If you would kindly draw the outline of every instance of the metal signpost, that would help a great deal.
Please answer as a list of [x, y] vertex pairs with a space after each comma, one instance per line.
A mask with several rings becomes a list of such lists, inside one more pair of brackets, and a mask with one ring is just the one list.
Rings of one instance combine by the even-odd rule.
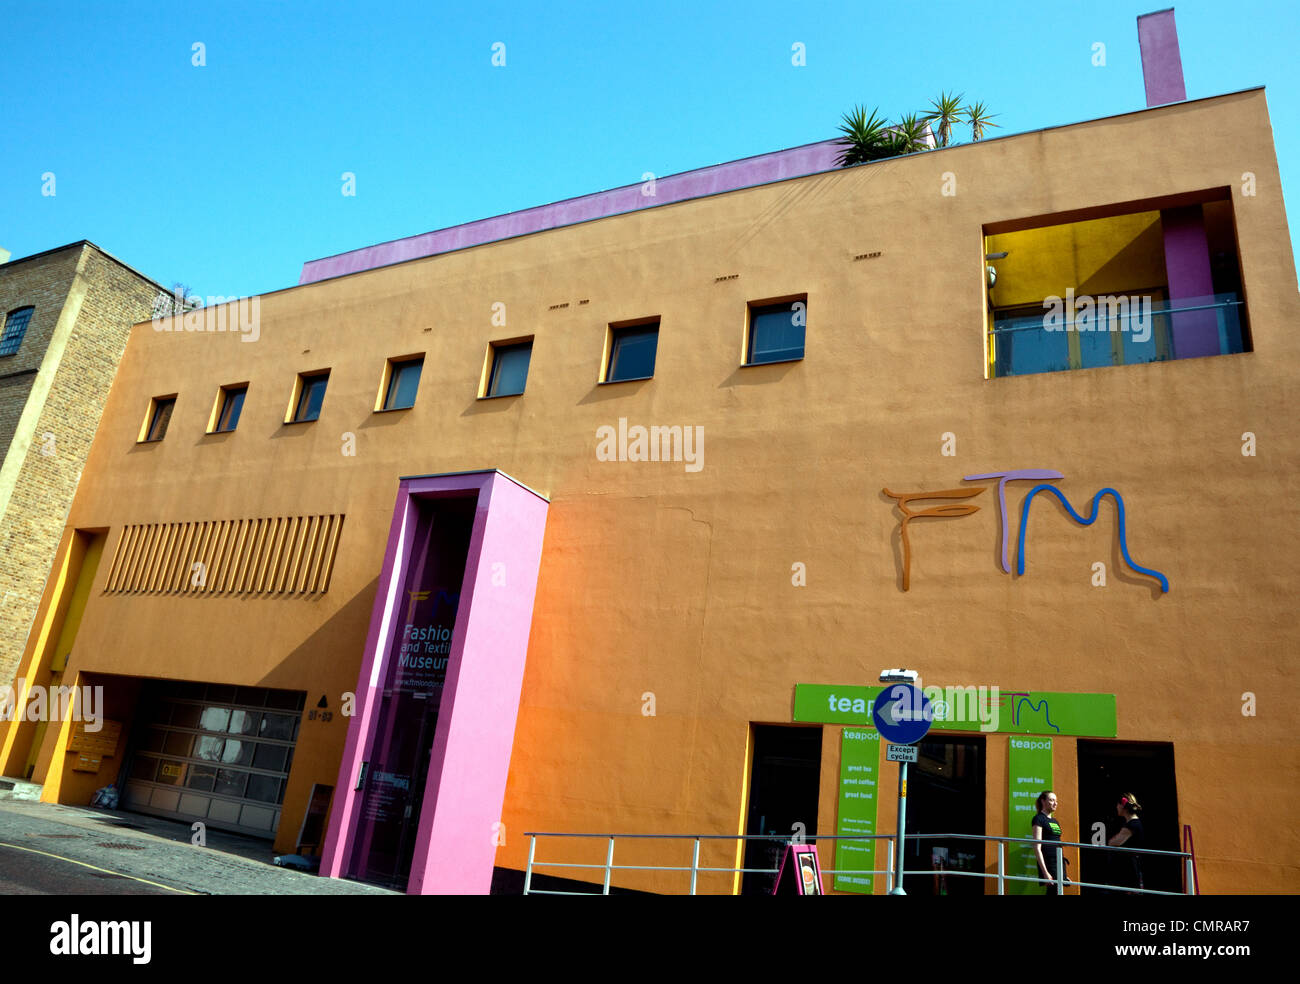
[[899, 762], [899, 796], [895, 866], [895, 883], [890, 895], [903, 895], [904, 837], [906, 817], [906, 788], [908, 763], [917, 761], [917, 749], [913, 746], [928, 733], [933, 717], [933, 708], [920, 689], [909, 682], [893, 682], [902, 679], [915, 679], [917, 674], [903, 675], [904, 671], [888, 671], [881, 675], [881, 681], [890, 684], [875, 699], [872, 710], [873, 720], [878, 731], [890, 744], [887, 750], [887, 760]]

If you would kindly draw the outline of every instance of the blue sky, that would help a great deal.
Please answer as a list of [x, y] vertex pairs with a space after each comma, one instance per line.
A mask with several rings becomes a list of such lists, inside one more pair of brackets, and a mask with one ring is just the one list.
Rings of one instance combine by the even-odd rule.
[[[990, 104], [1002, 135], [1131, 111], [1145, 106], [1134, 18], [1160, 2], [788, 3], [544, 4], [386, 0], [381, 4], [273, 2], [193, 4], [9, 2], [3, 8], [6, 80], [0, 102], [0, 244], [17, 258], [86, 237], [166, 286], [181, 280], [202, 296], [257, 294], [296, 284], [304, 260], [641, 180], [833, 137], [841, 114], [857, 102], [891, 115], [922, 108], [944, 88]], [[1294, 0], [1185, 0], [1174, 5], [1189, 99], [1265, 84], [1295, 246], [1300, 185], [1300, 62], [1294, 51], [1300, 14]], [[341, 195], [344, 171], [356, 174], [356, 197]], [[505, 43], [505, 67], [491, 65], [493, 43]], [[1092, 66], [1092, 45], [1106, 45], [1106, 66]], [[805, 45], [806, 66], [791, 65], [793, 43]], [[46, 171], [55, 174], [55, 196], [41, 195]], [[205, 66], [192, 65], [194, 43], [204, 44]]]

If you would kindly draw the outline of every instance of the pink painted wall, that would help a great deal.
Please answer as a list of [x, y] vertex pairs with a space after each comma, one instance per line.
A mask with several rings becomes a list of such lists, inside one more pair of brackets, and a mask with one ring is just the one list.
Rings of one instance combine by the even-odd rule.
[[442, 704], [436, 732], [408, 892], [422, 894], [488, 894], [497, 847], [495, 824], [500, 822], [519, 706], [547, 508], [546, 501], [497, 473], [481, 494], [466, 568], [465, 583]]
[[360, 764], [371, 756], [381, 687], [402, 604], [400, 588], [406, 577], [419, 496], [459, 490], [477, 490], [478, 499], [422, 808], [408, 891], [419, 893], [487, 894], [497, 853], [493, 826], [500, 818], [517, 718], [548, 502], [498, 471], [405, 479], [401, 480], [357, 687], [357, 711], [350, 724], [323, 852], [321, 874], [340, 878], [348, 873], [356, 839], [365, 833], [359, 817], [363, 792], [355, 789]]
[[653, 195], [645, 194], [649, 183], [630, 185], [358, 249], [305, 263], [298, 283], [305, 284], [383, 266], [609, 216], [834, 169], [843, 146], [838, 138], [658, 178], [654, 183]]
[[1137, 17], [1137, 23], [1147, 107], [1185, 100], [1186, 96], [1174, 12], [1171, 8]]

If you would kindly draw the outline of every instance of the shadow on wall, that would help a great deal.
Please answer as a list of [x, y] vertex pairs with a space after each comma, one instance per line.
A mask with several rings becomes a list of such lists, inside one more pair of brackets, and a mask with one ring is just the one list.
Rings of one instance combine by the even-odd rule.
[[[292, 687], [292, 682], [315, 678], [327, 679], [334, 676], [333, 666], [347, 666], [345, 690], [354, 690], [358, 676], [379, 579], [377, 575], [277, 665], [276, 669], [266, 674], [256, 685], [266, 687]], [[337, 708], [342, 693], [328, 694], [331, 707]], [[321, 694], [317, 692], [309, 695], [309, 708]]]

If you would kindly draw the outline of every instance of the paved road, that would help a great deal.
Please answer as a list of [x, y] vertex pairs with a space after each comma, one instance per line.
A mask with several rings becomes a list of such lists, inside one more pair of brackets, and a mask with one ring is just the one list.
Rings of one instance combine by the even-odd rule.
[[0, 845], [0, 894], [7, 895], [176, 895], [175, 891], [109, 870], [86, 866], [73, 861], [27, 850]]
[[0, 894], [106, 894], [319, 895], [392, 895], [400, 893], [357, 882], [327, 878], [271, 865], [271, 843], [209, 830], [205, 846], [194, 847], [189, 825], [124, 812], [23, 801], [0, 800]]

